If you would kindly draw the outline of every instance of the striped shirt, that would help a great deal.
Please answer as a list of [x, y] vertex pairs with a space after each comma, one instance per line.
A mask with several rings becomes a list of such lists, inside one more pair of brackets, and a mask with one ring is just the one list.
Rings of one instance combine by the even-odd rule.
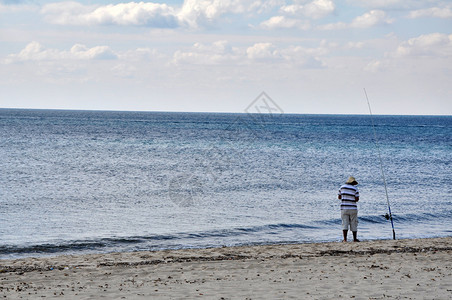
[[348, 209], [352, 209], [357, 210], [357, 204], [355, 198], [355, 197], [359, 197], [359, 192], [357, 187], [353, 185], [347, 184], [345, 184], [340, 187], [338, 194], [341, 196], [342, 203], [341, 201], [341, 209], [343, 210]]

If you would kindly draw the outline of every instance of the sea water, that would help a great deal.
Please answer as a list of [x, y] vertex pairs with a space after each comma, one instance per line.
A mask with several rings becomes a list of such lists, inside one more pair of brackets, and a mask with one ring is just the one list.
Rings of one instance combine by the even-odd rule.
[[337, 190], [351, 174], [357, 178], [360, 190], [359, 213], [359, 237], [363, 239], [392, 239], [391, 225], [384, 216], [388, 209], [376, 140], [379, 146], [397, 238], [452, 236], [452, 116], [374, 116], [373, 120], [365, 115], [224, 114], [207, 113], [127, 112], [0, 109], [0, 258], [81, 253], [104, 253], [109, 252], [284, 243], [339, 241], [341, 237], [340, 202], [337, 198]]

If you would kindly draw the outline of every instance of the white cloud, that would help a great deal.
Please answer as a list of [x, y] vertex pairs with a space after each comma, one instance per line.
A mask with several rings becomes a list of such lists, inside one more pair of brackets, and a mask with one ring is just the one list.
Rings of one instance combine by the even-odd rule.
[[306, 21], [304, 21], [297, 19], [292, 18], [288, 18], [284, 16], [274, 16], [267, 20], [262, 22], [260, 25], [261, 28], [266, 29], [283, 29], [296, 28], [304, 30], [306, 30], [310, 28], [310, 23]]
[[452, 18], [452, 9], [449, 7], [442, 7], [444, 8], [436, 7], [430, 7], [432, 8], [421, 9], [412, 11], [409, 13], [409, 17], [412, 18], [430, 17], [437, 18]]
[[315, 0], [306, 4], [294, 4], [283, 6], [281, 7], [280, 11], [287, 14], [294, 15], [301, 15], [310, 18], [314, 19], [318, 19], [329, 15], [334, 12], [335, 8], [334, 2], [330, 0]]
[[210, 45], [205, 45], [200, 43], [196, 43], [194, 44], [194, 48], [200, 51], [205, 52], [211, 52], [221, 54], [227, 53], [231, 53], [232, 52], [232, 48], [226, 40], [221, 40], [219, 41], [214, 42]]
[[364, 67], [364, 70], [370, 72], [374, 73], [380, 71], [382, 67], [382, 62], [377, 60], [369, 63]]
[[318, 19], [326, 16], [334, 12], [335, 8], [334, 3], [330, 0], [315, 0], [304, 4], [297, 3], [280, 7], [279, 11], [281, 15], [274, 16], [260, 23], [260, 28], [272, 30], [275, 29], [288, 29], [295, 28], [303, 30], [307, 30], [311, 28], [310, 22], [305, 19]]
[[77, 44], [71, 48], [70, 53], [68, 56], [71, 58], [78, 59], [116, 59], [117, 55], [107, 46], [98, 46], [91, 48], [86, 47], [85, 45]]
[[154, 49], [146, 48], [139, 48], [118, 53], [114, 52], [107, 46], [96, 46], [90, 48], [81, 44], [75, 44], [68, 50], [47, 48], [35, 41], [28, 44], [18, 53], [8, 55], [2, 63], [9, 64], [31, 61], [38, 62], [50, 62], [61, 64], [84, 60], [112, 60], [119, 59], [119, 62], [111, 67], [113, 75], [132, 78], [134, 68], [145, 62], [152, 62], [156, 65], [164, 66], [168, 64], [179, 65], [187, 64], [192, 65], [248, 65], [263, 62], [285, 63], [289, 65], [295, 65], [309, 67], [318, 67], [323, 65], [320, 58], [329, 52], [328, 47], [334, 47], [324, 41], [318, 48], [308, 48], [296, 45], [285, 47], [279, 47], [269, 42], [257, 42], [248, 46], [235, 47], [225, 40], [220, 40], [209, 44], [197, 42], [189, 48], [174, 51], [171, 55], [163, 54]]
[[350, 28], [361, 28], [361, 29], [373, 27], [378, 25], [387, 24], [391, 24], [394, 20], [387, 16], [386, 12], [379, 10], [372, 10], [364, 14], [353, 19], [351, 23], [347, 23], [341, 22], [322, 25], [317, 28], [324, 30], [336, 30]]
[[378, 10], [373, 10], [369, 12], [355, 18], [350, 25], [351, 27], [356, 28], [367, 28], [382, 24], [390, 24], [394, 21], [393, 20], [388, 18], [386, 13], [384, 11]]
[[41, 11], [49, 22], [62, 25], [108, 25], [112, 24], [119, 25], [126, 25], [147, 26], [161, 28], [172, 28], [179, 26], [179, 21], [173, 8], [165, 4], [146, 2], [137, 2], [122, 3], [114, 5], [96, 6], [91, 6], [83, 5], [77, 2], [58, 2], [44, 5]]
[[268, 12], [272, 10], [276, 7], [280, 7], [286, 3], [286, 1], [284, 0], [255, 0], [250, 4], [249, 9], [250, 12], [255, 12], [259, 14]]
[[[265, 1], [255, 0], [185, 0], [182, 6], [179, 8], [160, 3], [144, 2], [132, 2], [99, 6], [100, 5], [84, 5], [78, 2], [57, 2], [44, 5], [41, 12], [49, 23], [64, 25], [123, 25], [146, 26], [158, 28], [173, 28], [184, 26], [195, 28], [215, 24], [223, 16], [229, 14], [261, 13], [269, 10], [276, 6], [282, 4], [280, 0]], [[330, 1], [328, 0], [315, 0], [318, 1]]]
[[419, 56], [452, 57], [452, 34], [450, 35], [439, 33], [432, 33], [413, 38], [410, 39], [401, 43], [396, 50], [392, 55], [398, 57], [415, 56]]
[[279, 48], [272, 44], [273, 43], [256, 43], [246, 49], [247, 58], [254, 61], [266, 61], [264, 62], [272, 61], [280, 63], [285, 63], [290, 66], [295, 66], [306, 68], [315, 68], [324, 67], [325, 65], [320, 58], [321, 57], [328, 53], [328, 51], [324, 44], [316, 48], [308, 48], [300, 46], [291, 46], [284, 48]]
[[230, 14], [245, 14], [250, 13], [259, 14], [272, 9], [273, 7], [281, 5], [282, 1], [278, 0], [272, 0], [268, 1], [262, 0], [220, 0], [185, 0], [181, 9], [177, 14], [181, 23], [186, 24], [190, 27], [195, 28], [202, 26], [207, 26], [211, 24], [215, 24], [222, 16]]
[[233, 47], [226, 41], [222, 40], [210, 44], [196, 43], [189, 49], [184, 51], [179, 50], [174, 53], [172, 62], [176, 65], [188, 64], [195, 65], [228, 65], [233, 64], [236, 66], [248, 66], [257, 63], [274, 63], [283, 64], [290, 67], [295, 65], [304, 67], [315, 68], [321, 67], [324, 65], [319, 58], [328, 53], [327, 45], [321, 45], [316, 48], [307, 48], [300, 46], [279, 47], [269, 42], [258, 42], [248, 46], [240, 47]]
[[283, 58], [290, 63], [299, 66], [306, 68], [318, 68], [325, 67], [325, 64], [321, 61], [321, 57], [327, 54], [328, 50], [323, 43], [320, 47], [314, 48], [307, 48], [300, 46], [291, 46], [280, 51]]
[[39, 43], [35, 41], [33, 41], [17, 54], [9, 54], [3, 63], [9, 63], [29, 61], [39, 61], [62, 60], [79, 60], [112, 59], [116, 59], [117, 55], [107, 46], [98, 46], [90, 48], [80, 44], [76, 44], [68, 51], [63, 51], [56, 49], [47, 49]]
[[249, 59], [254, 60], [270, 60], [281, 59], [282, 57], [281, 55], [274, 45], [271, 43], [265, 42], [267, 43], [256, 43], [252, 46], [247, 48], [246, 50], [246, 54]]
[[164, 59], [168, 58], [164, 54], [159, 52], [155, 49], [147, 48], [136, 48], [138, 49], [129, 50], [124, 52], [120, 54], [118, 54], [119, 58], [124, 60], [131, 61], [148, 61], [153, 60]]
[[211, 23], [215, 21], [220, 16], [227, 13], [243, 13], [246, 9], [241, 1], [237, 0], [214, 1], [200, 0], [185, 0], [183, 4], [182, 8], [178, 14], [179, 18], [186, 23], [191, 27], [197, 27], [201, 24]]
[[77, 2], [69, 1], [67, 2], [59, 2], [51, 3], [47, 4], [42, 7], [40, 12], [44, 15], [46, 20], [51, 23], [55, 24], [66, 25], [81, 25], [85, 20], [81, 20], [88, 14], [96, 9], [96, 6], [86, 6]]
[[174, 53], [172, 62], [177, 65], [182, 64], [214, 65], [236, 61], [240, 57], [239, 48], [231, 47], [228, 42], [224, 40], [220, 40], [210, 44], [195, 43], [191, 48], [186, 51], [178, 50]]

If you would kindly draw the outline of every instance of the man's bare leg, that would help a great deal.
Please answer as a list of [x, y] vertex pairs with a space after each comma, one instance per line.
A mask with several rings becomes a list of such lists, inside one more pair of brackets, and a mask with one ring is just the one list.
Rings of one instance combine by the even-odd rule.
[[342, 241], [347, 242], [347, 238], [348, 230], [343, 230], [343, 234], [344, 240]]

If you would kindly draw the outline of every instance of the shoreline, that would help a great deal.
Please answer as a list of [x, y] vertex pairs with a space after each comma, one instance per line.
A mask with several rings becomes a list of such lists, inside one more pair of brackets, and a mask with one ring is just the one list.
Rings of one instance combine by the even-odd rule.
[[0, 260], [0, 295], [9, 299], [24, 297], [33, 298], [65, 296], [65, 298], [86, 299], [102, 297], [115, 298], [155, 298], [170, 299], [186, 297], [190, 299], [202, 297], [210, 299], [281, 298], [338, 298], [381, 299], [385, 297], [401, 298], [452, 299], [452, 237], [438, 238], [395, 240], [378, 240], [342, 243], [338, 242], [228, 247], [216, 248], [169, 250], [100, 254], [69, 255], [8, 260]]
[[[336, 241], [332, 242], [281, 243], [273, 244], [228, 246], [200, 248], [190, 248], [121, 252], [78, 254], [63, 254], [5, 259], [0, 259], [0, 273], [13, 272], [50, 271], [54, 269], [64, 269], [64, 267], [87, 267], [86, 263], [79, 265], [69, 263], [73, 261], [87, 261], [98, 262], [98, 266], [129, 266], [190, 261], [211, 261], [234, 260], [258, 258], [254, 255], [240, 255], [235, 253], [255, 251], [260, 254], [266, 253], [261, 250], [278, 248], [283, 251], [288, 251], [292, 249], [299, 249], [305, 252], [296, 257], [350, 254], [358, 255], [382, 253], [387, 254], [405, 252], [413, 253], [426, 251], [426, 248], [418, 247], [419, 242], [426, 241], [442, 245], [450, 239], [449, 246], [433, 247], [427, 247], [428, 251], [441, 251], [452, 250], [452, 236], [449, 237], [421, 238], [390, 240], [392, 239], [364, 240], [357, 244], [351, 241], [344, 243]], [[106, 258], [109, 262], [112, 258], [123, 260], [132, 260], [128, 262], [120, 261], [109, 263], [101, 262]], [[154, 257], [154, 260], [137, 260], [137, 256], [149, 258]], [[62, 265], [52, 263], [52, 261], [60, 262], [65, 261], [69, 262]], [[316, 253], [311, 249], [317, 248], [324, 249]], [[31, 261], [34, 263], [30, 267], [23, 264]], [[258, 256], [262, 259], [269, 258], [265, 256]], [[220, 254], [228, 252], [225, 257]], [[383, 248], [374, 249], [377, 245]], [[337, 248], [345, 248], [345, 250]]]

